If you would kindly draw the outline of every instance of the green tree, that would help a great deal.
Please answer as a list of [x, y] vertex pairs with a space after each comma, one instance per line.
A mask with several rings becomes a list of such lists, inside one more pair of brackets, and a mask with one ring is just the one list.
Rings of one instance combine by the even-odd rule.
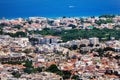
[[116, 16], [114, 15], [105, 14], [100, 16], [98, 17], [100, 18], [114, 18]]
[[101, 45], [97, 44], [95, 46], [97, 47]]
[[118, 60], [120, 59], [120, 56], [118, 55], [117, 54], [114, 58]]
[[33, 68], [32, 63], [33, 62], [28, 60], [28, 58], [25, 62], [24, 66], [28, 68]]
[[21, 74], [17, 71], [18, 72], [14, 72], [16, 71], [12, 72], [12, 75], [16, 78], [20, 78], [21, 76]]
[[69, 24], [68, 27], [72, 27], [73, 29], [77, 27], [73, 24]]
[[0, 34], [3, 34], [3, 30], [1, 26], [0, 27]]
[[88, 44], [88, 46], [93, 47], [95, 45], [91, 44]]
[[72, 40], [75, 40], [81, 38], [88, 38], [86, 39], [93, 37], [98, 37], [100, 40], [101, 42], [103, 38], [107, 40], [108, 40], [109, 35], [107, 34], [110, 34], [110, 36], [114, 36], [116, 38], [114, 39], [119, 39], [120, 38], [119, 34], [120, 36], [120, 31], [115, 29], [106, 29], [108, 28], [101, 29], [97, 29], [95, 28], [91, 30], [80, 30], [76, 29], [66, 30], [61, 30], [59, 33], [53, 30], [47, 29], [48, 30], [37, 31], [33, 32], [36, 34], [47, 35], [60, 36], [61, 38], [64, 42]]
[[79, 47], [77, 45], [73, 45], [70, 47], [71, 50], [75, 50]]
[[104, 47], [104, 51], [114, 51], [114, 49], [110, 47], [106, 47], [105, 49]]
[[71, 72], [69, 71], [62, 71], [63, 73], [63, 79], [70, 79], [71, 75]]
[[28, 35], [24, 32], [23, 32], [19, 31], [21, 32], [16, 32], [14, 35], [14, 37], [26, 37]]
[[19, 31], [21, 32], [11, 33], [3, 33], [6, 35], [10, 35], [12, 37], [27, 37], [27, 34], [24, 32], [23, 32]]
[[27, 67], [23, 69], [24, 72], [30, 74], [32, 73], [32, 68], [29, 68]]
[[53, 64], [48, 68], [47, 67], [46, 71], [55, 73], [59, 71], [60, 71], [57, 67], [57, 66]]
[[80, 48], [85, 47], [87, 46], [84, 44], [80, 44]]
[[14, 25], [13, 29], [14, 28], [15, 28], [19, 29], [23, 26], [19, 25]]
[[32, 51], [29, 49], [25, 49], [23, 52], [28, 54], [29, 53]]
[[101, 48], [100, 48], [96, 50], [101, 58], [102, 57], [104, 56], [104, 50]]
[[38, 72], [42, 72], [42, 68], [40, 67], [38, 67], [37, 70]]
[[58, 75], [62, 76], [64, 80], [65, 79], [69, 79], [71, 75], [71, 72], [69, 71], [63, 71], [59, 70], [57, 66], [53, 64], [51, 66], [46, 69], [46, 71], [50, 72], [55, 73]]
[[73, 74], [72, 79], [77, 80], [79, 79], [79, 76], [78, 75], [74, 75]]

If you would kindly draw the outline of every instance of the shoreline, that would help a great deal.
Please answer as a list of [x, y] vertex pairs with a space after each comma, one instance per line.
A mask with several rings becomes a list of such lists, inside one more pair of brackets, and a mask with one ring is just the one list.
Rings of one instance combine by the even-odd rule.
[[102, 15], [113, 15], [117, 16], [120, 15], [120, 14], [103, 14], [99, 15], [93, 15], [89, 16], [91, 15], [86, 16], [88, 15], [84, 16], [32, 16], [20, 17], [0, 17], [0, 21], [2, 18], [8, 19], [6, 20], [18, 19], [18, 18], [27, 19], [31, 17], [38, 17], [49, 18], [53, 18], [54, 19], [66, 17], [67, 18], [85, 18], [94, 17], [98, 17]]

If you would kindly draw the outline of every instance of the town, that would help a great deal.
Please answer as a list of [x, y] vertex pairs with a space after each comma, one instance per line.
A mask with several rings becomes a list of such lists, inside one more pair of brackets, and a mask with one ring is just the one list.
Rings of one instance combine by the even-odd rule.
[[54, 18], [36, 17], [23, 18], [9, 19], [0, 19], [0, 80], [120, 80], [120, 25], [120, 16], [118, 15], [102, 15], [98, 17], [80, 17], [82, 18], [76, 17], [64, 17]]

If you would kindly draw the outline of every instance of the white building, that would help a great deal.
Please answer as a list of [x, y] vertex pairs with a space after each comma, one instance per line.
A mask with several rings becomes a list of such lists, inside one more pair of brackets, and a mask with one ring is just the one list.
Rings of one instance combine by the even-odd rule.
[[95, 38], [89, 38], [90, 45], [91, 44], [95, 44], [93, 45], [99, 44], [99, 38], [93, 37]]

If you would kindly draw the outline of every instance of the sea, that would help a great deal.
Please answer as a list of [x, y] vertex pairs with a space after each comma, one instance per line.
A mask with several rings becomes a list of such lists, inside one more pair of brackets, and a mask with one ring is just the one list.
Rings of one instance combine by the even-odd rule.
[[57, 17], [64, 17], [62, 16], [71, 17], [82, 17], [93, 16], [97, 16], [105, 14], [114, 14], [119, 15], [120, 13], [120, 0], [0, 0], [0, 18], [9, 18], [7, 19], [16, 18], [22, 17], [20, 18], [35, 17], [37, 16], [42, 17], [48, 17], [52, 18]]

